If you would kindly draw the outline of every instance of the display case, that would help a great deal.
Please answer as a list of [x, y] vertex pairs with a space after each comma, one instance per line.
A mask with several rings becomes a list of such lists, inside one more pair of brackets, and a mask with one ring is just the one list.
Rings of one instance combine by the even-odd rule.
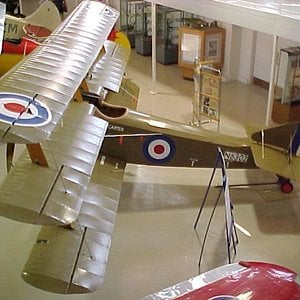
[[156, 53], [157, 61], [165, 65], [169, 64], [173, 64], [178, 62], [178, 31], [181, 25], [183, 18], [183, 12], [181, 11], [159, 5], [157, 7], [157, 44]]
[[213, 68], [221, 69], [223, 65], [224, 61], [225, 34], [225, 30], [217, 25], [216, 22], [212, 22], [212, 23], [205, 25], [200, 28], [181, 27], [179, 30], [179, 41], [178, 64], [181, 68], [183, 77], [189, 79], [193, 79], [193, 72], [195, 59], [198, 59], [200, 61], [204, 61], [213, 60]]
[[273, 107], [272, 117], [275, 122], [279, 123], [283, 123], [291, 121], [300, 121], [300, 47], [292, 47], [288, 48], [280, 49], [280, 57], [278, 67], [276, 83], [275, 88], [275, 97]]
[[152, 51], [152, 32], [151, 9], [151, 2], [142, 1], [136, 4], [136, 24], [135, 45], [135, 49], [137, 53], [145, 56], [151, 55]]
[[134, 48], [135, 46], [136, 27], [137, 19], [137, 5], [142, 3], [144, 1], [128, 0], [120, 0], [120, 31], [122, 31], [128, 37], [131, 47]]

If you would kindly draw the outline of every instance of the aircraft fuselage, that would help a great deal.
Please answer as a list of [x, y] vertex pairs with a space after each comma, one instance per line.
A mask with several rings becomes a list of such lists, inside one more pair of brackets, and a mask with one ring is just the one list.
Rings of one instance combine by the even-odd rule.
[[178, 167], [214, 167], [216, 161], [218, 145], [221, 148], [229, 168], [256, 168], [256, 166], [250, 148], [247, 144], [247, 139], [232, 137], [205, 130], [201, 128], [163, 119], [132, 111], [129, 111], [124, 117], [109, 121], [109, 125], [102, 149], [102, 153], [112, 156], [128, 163], [148, 165], [154, 165]]

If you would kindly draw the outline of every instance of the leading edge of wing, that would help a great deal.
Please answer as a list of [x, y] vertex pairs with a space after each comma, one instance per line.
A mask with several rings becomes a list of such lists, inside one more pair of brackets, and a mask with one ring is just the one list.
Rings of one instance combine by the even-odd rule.
[[0, 79], [0, 142], [8, 143], [37, 143], [47, 139], [59, 121], [68, 105], [102, 48], [119, 15], [117, 11], [98, 1], [82, 1], [72, 13], [49, 37], [44, 43]]

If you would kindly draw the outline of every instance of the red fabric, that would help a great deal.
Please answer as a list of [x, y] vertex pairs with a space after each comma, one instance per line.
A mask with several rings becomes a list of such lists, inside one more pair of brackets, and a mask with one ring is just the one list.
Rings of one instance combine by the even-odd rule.
[[52, 33], [51, 30], [48, 29], [44, 27], [36, 25], [28, 24], [26, 25], [25, 26], [25, 31], [28, 35], [33, 37], [34, 38], [45, 38], [49, 36]]
[[3, 48], [2, 53], [5, 54], [16, 54], [23, 55], [26, 48], [26, 52], [25, 53], [26, 55], [33, 51], [36, 47], [40, 45], [39, 43], [30, 39], [24, 38], [22, 38], [20, 43], [16, 44], [16, 43], [9, 42], [4, 40], [3, 43]]
[[282, 300], [289, 300], [300, 299], [300, 286], [294, 281], [296, 277], [296, 273], [286, 268], [274, 264], [255, 262], [241, 262], [239, 264], [248, 268], [222, 279], [218, 280], [199, 289], [186, 294], [176, 299], [185, 300], [206, 300], [212, 297], [220, 295], [227, 295], [236, 296], [247, 293], [247, 299]]
[[107, 39], [113, 41], [116, 39], [116, 35], [118, 31], [113, 29], [110, 33]]

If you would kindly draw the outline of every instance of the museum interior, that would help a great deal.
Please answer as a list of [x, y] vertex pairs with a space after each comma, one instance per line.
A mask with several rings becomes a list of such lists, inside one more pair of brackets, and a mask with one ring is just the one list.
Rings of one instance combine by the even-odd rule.
[[[0, 277], [0, 299], [21, 300], [54, 300], [73, 299], [77, 300], [112, 299], [175, 299], [181, 295], [178, 284], [224, 265], [246, 261], [264, 262], [279, 265], [300, 274], [300, 261], [298, 257], [300, 246], [300, 183], [291, 179], [293, 190], [281, 191], [277, 175], [262, 168], [242, 169], [227, 169], [223, 165], [214, 173], [214, 167], [195, 167], [193, 159], [188, 167], [176, 167], [127, 163], [125, 168], [108, 258], [104, 265], [105, 273], [101, 286], [90, 293], [63, 295], [40, 289], [25, 282], [21, 274], [42, 226], [23, 223], [1, 216]], [[142, 1], [124, 0], [99, 1], [121, 13], [114, 28], [127, 36], [131, 50], [123, 78], [139, 87], [139, 94], [132, 97], [137, 112], [180, 123], [211, 133], [247, 139], [249, 126], [260, 128], [273, 127], [292, 122], [296, 124], [300, 121], [300, 38], [300, 4], [293, 0], [267, 1], [191, 0], [187, 1], [173, 0]], [[44, 1], [19, 0], [17, 8], [23, 17], [32, 14]], [[60, 10], [61, 19], [67, 19], [83, 1], [66, 0]], [[5, 154], [6, 146], [0, 143], [0, 183], [4, 182], [7, 175]], [[300, 280], [297, 276], [298, 292], [293, 298], [272, 294], [268, 297], [228, 298], [221, 297], [212, 299], [299, 299]], [[233, 241], [228, 249], [228, 219], [234, 224]], [[173, 287], [173, 295], [152, 295], [169, 287]], [[16, 144], [15, 164], [25, 146]], [[91, 180], [97, 182], [97, 173], [100, 163], [96, 163]], [[220, 192], [224, 186], [224, 167], [229, 185]], [[217, 161], [218, 153], [205, 153]], [[130, 94], [131, 90], [124, 85], [122, 93]], [[124, 145], [131, 139], [124, 136]], [[117, 99], [119, 93], [109, 92]], [[200, 297], [179, 299], [210, 299]], [[226, 205], [230, 196], [230, 208]], [[272, 290], [271, 285], [264, 288]]]

